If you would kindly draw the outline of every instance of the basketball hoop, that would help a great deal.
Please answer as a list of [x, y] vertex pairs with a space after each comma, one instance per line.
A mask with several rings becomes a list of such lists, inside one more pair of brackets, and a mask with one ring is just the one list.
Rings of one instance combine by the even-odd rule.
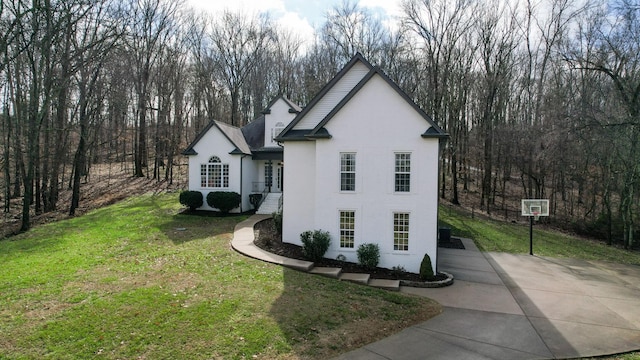
[[528, 217], [529, 221], [529, 254], [533, 256], [533, 224], [534, 220], [538, 221], [540, 216], [549, 216], [549, 199], [522, 199], [521, 204], [521, 215]]

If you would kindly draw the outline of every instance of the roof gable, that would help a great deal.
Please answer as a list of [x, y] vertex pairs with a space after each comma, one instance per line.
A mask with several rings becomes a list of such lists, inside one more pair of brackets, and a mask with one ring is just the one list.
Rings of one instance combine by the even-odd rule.
[[448, 136], [422, 109], [417, 106], [413, 100], [409, 98], [407, 94], [378, 67], [376, 66], [370, 70], [368, 74], [342, 99], [322, 121], [317, 124], [315, 128], [305, 136], [312, 137], [330, 137], [330, 134], [323, 128], [350, 100], [376, 75], [380, 76], [385, 82], [388, 85], [426, 121], [430, 126], [425, 133], [422, 134], [423, 137], [446, 137]]
[[[319, 105], [328, 93], [330, 93], [335, 86], [342, 80], [356, 67], [363, 66], [366, 71], [374, 68], [359, 52], [334, 76], [331, 81], [329, 81], [311, 101], [294, 119], [281, 133], [276, 139], [277, 141], [281, 141], [285, 140], [288, 134], [293, 135], [292, 130], [297, 133], [299, 129], [302, 130], [300, 125], [310, 113], [314, 109]], [[311, 129], [313, 127], [307, 127], [307, 129]], [[360, 77], [355, 80], [358, 81]], [[312, 125], [315, 126], [316, 122]]]
[[235, 148], [235, 149], [229, 153], [236, 154], [245, 154], [250, 155], [251, 151], [249, 145], [248, 145], [240, 128], [218, 121], [213, 120], [203, 129], [189, 146], [181, 153], [184, 155], [198, 155], [194, 148], [207, 132], [208, 133], [213, 127], [219, 130]]
[[[298, 140], [307, 140], [315, 138], [330, 138], [331, 136], [324, 127], [374, 76], [378, 75], [408, 104], [426, 121], [429, 126], [421, 136], [425, 138], [435, 137], [438, 138], [445, 138], [449, 136], [446, 133], [393, 81], [378, 67], [370, 64], [359, 52], [350, 61], [312, 100], [281, 133], [276, 139], [277, 141]], [[315, 123], [304, 122], [305, 118], [322, 102], [323, 98], [329, 94], [336, 85], [358, 64], [363, 64], [368, 68], [368, 72], [362, 77], [356, 85], [351, 88], [346, 95], [339, 100], [335, 106], [326, 113], [321, 120]], [[313, 127], [300, 126], [300, 124], [313, 124]]]
[[303, 110], [302, 109], [301, 107], [294, 103], [285, 96], [281, 94], [277, 96], [276, 96], [262, 112], [262, 114], [270, 114], [271, 110], [271, 109], [275, 103], [276, 103], [280, 100], [284, 101], [289, 107], [289, 113], [299, 113]]

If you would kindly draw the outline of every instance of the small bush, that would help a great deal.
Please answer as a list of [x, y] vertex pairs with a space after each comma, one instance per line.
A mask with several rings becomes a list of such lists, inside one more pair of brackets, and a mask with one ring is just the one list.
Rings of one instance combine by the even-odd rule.
[[272, 214], [272, 218], [276, 229], [279, 234], [283, 233], [282, 232], [282, 223], [283, 225], [282, 213], [280, 212], [273, 212]]
[[306, 231], [300, 234], [300, 237], [303, 244], [303, 253], [305, 257], [311, 261], [316, 262], [321, 260], [328, 249], [331, 243], [330, 236], [329, 232], [319, 230], [313, 231]]
[[428, 254], [425, 254], [421, 263], [420, 270], [420, 278], [424, 281], [434, 278], [434, 274], [431, 260]]
[[214, 208], [219, 209], [223, 213], [227, 213], [240, 205], [241, 199], [240, 193], [232, 192], [217, 191], [215, 192], [211, 192], [207, 195], [206, 200], [208, 205]]
[[358, 247], [357, 252], [358, 263], [366, 269], [371, 270], [376, 268], [379, 262], [380, 256], [380, 252], [378, 244], [367, 243], [369, 244], [362, 244]]
[[249, 201], [254, 208], [254, 209], [258, 209], [259, 204], [262, 199], [262, 194], [250, 194], [249, 197]]
[[194, 211], [203, 205], [203, 196], [201, 192], [197, 191], [190, 191], [182, 191], [179, 196], [179, 202], [183, 205], [189, 207], [189, 211]]
[[406, 272], [406, 269], [401, 265], [396, 265], [398, 266], [393, 266], [391, 270], [392, 274], [397, 278], [399, 278], [403, 276]]

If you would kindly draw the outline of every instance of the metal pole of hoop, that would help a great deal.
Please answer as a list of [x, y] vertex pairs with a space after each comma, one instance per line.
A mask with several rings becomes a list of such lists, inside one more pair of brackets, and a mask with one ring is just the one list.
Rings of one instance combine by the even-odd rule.
[[530, 241], [530, 249], [529, 254], [532, 255], [533, 255], [533, 222], [534, 220], [538, 221], [539, 217], [539, 212], [535, 211], [531, 213], [534, 216], [529, 216], [530, 221], [529, 225]]
[[533, 216], [529, 216], [529, 231], [530, 249], [529, 254], [532, 255], [533, 255], [533, 222], [534, 218]]

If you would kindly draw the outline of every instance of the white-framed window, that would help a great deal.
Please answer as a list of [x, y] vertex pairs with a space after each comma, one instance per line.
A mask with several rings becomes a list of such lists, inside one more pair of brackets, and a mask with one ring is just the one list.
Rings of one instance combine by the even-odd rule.
[[339, 221], [340, 243], [340, 248], [354, 248], [355, 242], [354, 243], [355, 235], [355, 211], [351, 210], [339, 210]]
[[410, 214], [405, 212], [393, 212], [393, 227], [394, 249], [396, 251], [409, 251], [409, 241], [410, 219]]
[[340, 153], [340, 191], [356, 191], [356, 153]]
[[272, 141], [284, 130], [285, 126], [283, 122], [277, 122], [273, 128], [270, 130], [272, 131], [271, 138]]
[[401, 153], [395, 153], [395, 175], [394, 186], [395, 192], [411, 192], [411, 153], [403, 152]]
[[221, 162], [220, 158], [216, 156], [211, 156], [207, 164], [201, 164], [201, 187], [206, 188], [227, 188], [229, 185], [229, 165]]

